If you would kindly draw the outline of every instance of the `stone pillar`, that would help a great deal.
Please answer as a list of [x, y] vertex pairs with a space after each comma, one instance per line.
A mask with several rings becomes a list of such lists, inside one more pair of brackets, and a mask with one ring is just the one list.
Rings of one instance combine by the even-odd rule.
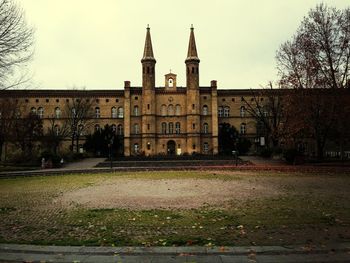
[[130, 113], [131, 115], [130, 108], [130, 81], [125, 81], [124, 84], [124, 155], [126, 156], [130, 156], [131, 151], [130, 138]]
[[212, 148], [213, 154], [218, 154], [218, 110], [217, 103], [218, 105], [217, 96], [217, 82], [216, 80], [212, 80], [211, 83], [211, 96], [212, 106], [211, 104], [212, 112]]

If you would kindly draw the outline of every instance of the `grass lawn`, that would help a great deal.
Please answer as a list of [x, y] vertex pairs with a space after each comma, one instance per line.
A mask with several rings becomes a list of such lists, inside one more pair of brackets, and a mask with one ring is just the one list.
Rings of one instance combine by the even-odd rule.
[[321, 244], [350, 241], [350, 172], [317, 173], [240, 171], [217, 171], [163, 172], [149, 172], [94, 174], [87, 174], [7, 179], [0, 180], [0, 242], [5, 243], [53, 244], [58, 245], [108, 245], [116, 246], [135, 245], [146, 246], [197, 245], [258, 245]]

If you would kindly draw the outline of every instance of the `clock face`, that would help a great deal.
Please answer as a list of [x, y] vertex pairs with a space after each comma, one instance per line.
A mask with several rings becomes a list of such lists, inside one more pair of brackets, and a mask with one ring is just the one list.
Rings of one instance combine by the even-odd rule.
[[169, 102], [172, 102], [173, 100], [172, 96], [171, 98], [170, 96], [168, 99]]

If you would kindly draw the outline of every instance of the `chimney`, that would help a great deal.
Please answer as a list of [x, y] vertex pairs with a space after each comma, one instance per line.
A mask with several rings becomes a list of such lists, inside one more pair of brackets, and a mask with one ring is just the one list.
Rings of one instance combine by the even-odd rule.
[[217, 88], [217, 81], [216, 80], [212, 80], [211, 83], [211, 87], [213, 88]]
[[124, 88], [130, 88], [130, 81], [124, 81]]

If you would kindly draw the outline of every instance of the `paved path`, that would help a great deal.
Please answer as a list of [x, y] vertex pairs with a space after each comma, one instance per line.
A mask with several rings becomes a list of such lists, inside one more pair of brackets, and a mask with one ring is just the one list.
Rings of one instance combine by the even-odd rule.
[[105, 161], [107, 159], [105, 158], [87, 158], [80, 161], [69, 163], [68, 163], [64, 165], [64, 169], [89, 169], [93, 168], [98, 164]]
[[240, 156], [239, 158], [243, 160], [244, 161], [248, 161], [257, 166], [285, 166], [286, 164], [283, 160], [277, 159], [273, 159], [265, 158], [258, 156]]
[[296, 263], [307, 262], [349, 262], [350, 258], [350, 243], [342, 243], [326, 246], [313, 247], [291, 246], [287, 247], [275, 246], [230, 247], [125, 247], [84, 247], [78, 246], [74, 247], [64, 246], [38, 246], [30, 245], [0, 244], [0, 262], [51, 262], [102, 263], [157, 262], [208, 262], [212, 263], [237, 262], [247, 263], [262, 262], [292, 262]]

